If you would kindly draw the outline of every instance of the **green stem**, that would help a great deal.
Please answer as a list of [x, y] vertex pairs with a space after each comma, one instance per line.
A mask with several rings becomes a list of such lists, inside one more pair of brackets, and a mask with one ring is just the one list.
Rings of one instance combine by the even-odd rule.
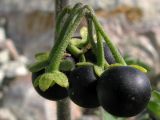
[[92, 49], [95, 54], [96, 52], [96, 48], [97, 50], [96, 46], [97, 47], [95, 43], [94, 39], [93, 35], [94, 36], [93, 23], [91, 18], [87, 16], [86, 19], [87, 19], [88, 27], [88, 40], [89, 38], [88, 42], [89, 40], [91, 44], [93, 49]]
[[97, 28], [100, 32], [106, 42], [112, 53], [116, 61], [116, 62], [120, 63], [124, 65], [126, 65], [126, 64], [123, 58], [118, 50], [112, 43], [108, 37], [103, 29], [99, 23], [98, 24], [97, 17], [96, 19], [93, 15], [93, 20]]
[[109, 63], [105, 60], [104, 61], [104, 69], [107, 69], [109, 67]]
[[[70, 102], [69, 98], [65, 98], [67, 99], [64, 99], [60, 101], [57, 102], [57, 120], [71, 120], [70, 106]], [[55, 17], [56, 19], [59, 13], [60, 15], [60, 13], [64, 7], [65, 7], [69, 4], [69, 0], [55, 0], [55, 9], [56, 7], [55, 12]], [[58, 36], [55, 30], [55, 39], [56, 41]], [[57, 40], [56, 42], [58, 42]]]
[[56, 20], [56, 29], [55, 27], [56, 31], [55, 32], [57, 33], [55, 33], [58, 37], [58, 33], [59, 34], [61, 30], [61, 26], [63, 22], [64, 18], [67, 14], [68, 13], [72, 10], [71, 9], [67, 7], [63, 9], [59, 14]]
[[[83, 9], [79, 9], [78, 11], [78, 15], [75, 20], [73, 18], [73, 20], [69, 22], [68, 29], [67, 28], [66, 33], [61, 41], [58, 45], [58, 46], [55, 47], [58, 48], [54, 50], [56, 51], [53, 51], [52, 56], [50, 60], [50, 64], [47, 68], [46, 70], [47, 72], [51, 72], [55, 71], [59, 69], [60, 61], [63, 56], [63, 54], [68, 45], [69, 41], [70, 40], [72, 36], [79, 24], [86, 12], [86, 10], [82, 8]], [[63, 33], [63, 30], [62, 31]], [[60, 37], [61, 39], [61, 36]]]
[[71, 112], [69, 112], [71, 109], [70, 103], [70, 99], [68, 98], [64, 98], [66, 99], [60, 100], [57, 102], [57, 120], [71, 120], [71, 115], [69, 113]]
[[104, 49], [101, 35], [97, 29], [96, 28], [97, 42], [97, 62], [98, 66], [99, 66], [103, 68], [104, 68], [104, 64], [105, 62], [104, 59], [105, 61], [104, 54]]
[[75, 56], [78, 56], [84, 52], [75, 46], [71, 44], [70, 43], [67, 47], [67, 50], [70, 51], [71, 54]]
[[100, 23], [98, 21], [92, 9], [92, 7], [91, 9], [88, 5], [88, 10], [90, 10], [90, 14], [89, 14], [92, 18], [96, 28], [97, 28], [103, 37], [106, 42], [106, 43], [110, 49], [116, 61], [116, 62], [120, 63], [124, 65], [126, 65], [126, 63], [121, 55], [118, 50], [115, 46], [111, 41], [107, 35], [106, 34]]
[[73, 24], [75, 17], [76, 14], [82, 6], [82, 5], [83, 4], [79, 3], [75, 5], [71, 11], [69, 16], [68, 17], [65, 22], [62, 30], [58, 36], [57, 38], [56, 36], [57, 39], [55, 44], [50, 53], [49, 58], [49, 62], [50, 60], [54, 54], [54, 53], [56, 50], [57, 48], [58, 50], [59, 42], [60, 44], [62, 40], [63, 40], [66, 33], [66, 29], [67, 30], [70, 24], [70, 27], [72, 23]]
[[70, 41], [70, 45], [71, 44], [79, 48], [83, 48], [84, 46], [88, 44], [88, 39], [86, 38], [87, 39], [83, 39], [83, 36], [81, 40], [74, 41], [76, 40], [72, 41]]

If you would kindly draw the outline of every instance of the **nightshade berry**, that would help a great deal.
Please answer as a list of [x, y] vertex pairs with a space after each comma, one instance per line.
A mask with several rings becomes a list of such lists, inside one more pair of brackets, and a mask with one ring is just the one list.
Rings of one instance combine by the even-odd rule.
[[[55, 101], [63, 99], [67, 97], [68, 96], [67, 89], [62, 87], [57, 84], [53, 85], [53, 86], [48, 88], [46, 91], [42, 91], [39, 87], [40, 86], [34, 87], [38, 94], [43, 97], [49, 100], [51, 100]], [[46, 71], [43, 69], [37, 72], [33, 73], [32, 74], [32, 84], [33, 84], [36, 78], [44, 73]]]
[[140, 71], [134, 68], [127, 66], [121, 66], [117, 67], [113, 67], [105, 71], [101, 76], [98, 82], [97, 88], [97, 92], [99, 100], [100, 103], [105, 110], [112, 114], [116, 116], [123, 117], [130, 117], [135, 115], [143, 111], [150, 99], [151, 95], [151, 87], [150, 82], [146, 75]]
[[89, 108], [94, 108], [99, 106], [99, 102], [98, 101], [96, 89], [97, 83], [97, 79], [94, 73], [93, 66], [88, 65], [86, 66], [81, 66], [73, 70], [70, 75], [69, 80], [70, 85], [68, 90], [69, 96], [74, 103], [82, 107]]
[[[106, 43], [103, 43], [104, 51], [104, 56], [106, 60], [109, 64], [113, 64], [116, 63], [116, 62], [110, 49]], [[87, 60], [91, 62], [96, 63], [97, 61], [96, 60], [96, 56], [93, 52], [92, 49], [89, 49], [85, 54]]]
[[104, 56], [106, 60], [109, 64], [113, 64], [117, 62], [116, 61], [110, 49], [106, 43], [103, 44], [104, 48]]

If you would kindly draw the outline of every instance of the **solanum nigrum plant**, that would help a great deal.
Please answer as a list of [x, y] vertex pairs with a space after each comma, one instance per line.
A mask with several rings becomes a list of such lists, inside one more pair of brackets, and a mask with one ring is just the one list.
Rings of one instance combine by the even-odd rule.
[[[67, 89], [69, 96], [73, 102], [82, 107], [88, 108], [92, 108], [97, 107], [101, 105], [105, 110], [113, 115], [123, 117], [130, 117], [136, 115], [144, 110], [148, 103], [150, 99], [151, 93], [151, 86], [148, 78], [145, 73], [146, 69], [141, 66], [133, 64], [127, 65], [124, 59], [117, 48], [113, 44], [109, 38], [104, 31], [97, 19], [93, 11], [90, 7], [86, 5], [84, 6], [80, 3], [75, 5], [72, 9], [68, 8], [64, 9], [58, 17], [56, 25], [56, 31], [57, 35], [55, 44], [49, 54], [42, 54], [37, 57], [41, 60], [37, 60], [36, 63], [31, 66], [30, 69], [33, 73], [33, 77], [34, 85], [36, 89], [38, 88], [39, 93], [47, 93], [43, 95], [46, 98], [50, 99], [50, 95], [46, 92], [53, 93], [52, 95], [56, 95], [57, 92], [60, 97], [53, 100], [59, 100], [65, 98], [65, 93], [61, 94], [59, 88]], [[73, 36], [76, 29], [81, 21], [83, 17], [85, 17], [88, 25], [87, 29], [87, 33], [82, 31], [81, 32], [81, 38], [74, 38]], [[74, 56], [74, 59], [70, 59], [70, 57], [63, 58], [65, 51], [69, 52], [70, 56]], [[93, 53], [93, 57], [87, 57], [87, 51], [91, 56]], [[58, 27], [63, 23], [63, 27]], [[62, 20], [65, 20], [64, 25]], [[103, 39], [105, 42], [104, 44]], [[59, 90], [58, 92], [55, 91]]]
[[97, 82], [97, 77], [95, 76], [94, 69], [92, 65], [84, 65], [86, 66], [81, 66], [75, 69], [70, 73], [69, 80], [70, 85], [68, 90], [69, 96], [73, 102], [82, 107], [89, 108], [94, 108], [99, 106], [99, 102], [97, 96], [96, 88]]
[[132, 67], [126, 66], [118, 66], [116, 67], [112, 67], [107, 70], [101, 75], [97, 88], [98, 96], [100, 104], [102, 105], [104, 109], [108, 111], [110, 113], [116, 116], [124, 117], [128, 117], [133, 116], [144, 110], [145, 106], [146, 106], [150, 99], [151, 93], [151, 86], [148, 77], [142, 72]]
[[[46, 97], [46, 98], [50, 99], [49, 95], [46, 93], [51, 93], [51, 90], [54, 95], [54, 91], [56, 92], [55, 88], [59, 91], [57, 94], [61, 92], [62, 92], [62, 95], [57, 96], [60, 98], [51, 99], [54, 100], [59, 100], [63, 98], [65, 96], [62, 91], [65, 89], [61, 89], [61, 87], [62, 87], [66, 88], [69, 85], [67, 76], [64, 74], [65, 72], [66, 71], [62, 72], [60, 70], [60, 63], [64, 54], [65, 51], [69, 43], [69, 41], [76, 29], [81, 20], [85, 13], [86, 9], [82, 9], [82, 4], [76, 4], [74, 8], [71, 10], [69, 15], [64, 24], [64, 28], [69, 28], [67, 29], [59, 29], [61, 28], [57, 27], [57, 33], [58, 34], [57, 41], [51, 51], [47, 59], [46, 60], [46, 56], [41, 57], [42, 55], [38, 55], [41, 56], [38, 58], [44, 58], [40, 60], [39, 60], [34, 64], [31, 67], [30, 65], [30, 69], [33, 73], [33, 79], [35, 88], [39, 88], [38, 91], [41, 95]], [[42, 71], [44, 72], [38, 71], [44, 68], [44, 71]], [[63, 11], [61, 14], [62, 14], [65, 12]], [[65, 68], [67, 67], [64, 64]], [[60, 15], [61, 17], [64, 15]], [[59, 24], [61, 23], [56, 23]]]

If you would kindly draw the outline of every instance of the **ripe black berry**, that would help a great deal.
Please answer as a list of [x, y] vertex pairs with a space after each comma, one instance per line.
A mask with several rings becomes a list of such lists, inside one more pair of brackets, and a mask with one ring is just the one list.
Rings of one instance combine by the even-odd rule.
[[98, 101], [96, 89], [97, 83], [97, 79], [94, 73], [93, 66], [82, 66], [78, 68], [77, 68], [71, 72], [69, 79], [70, 86], [69, 87], [68, 92], [70, 97], [73, 102], [82, 107], [89, 108], [94, 108], [99, 106], [99, 102]]
[[[110, 49], [106, 43], [103, 43], [104, 49], [104, 56], [107, 62], [110, 64], [116, 63], [115, 59], [114, 58]], [[96, 63], [97, 61], [96, 60], [96, 56], [93, 52], [92, 49], [89, 49], [85, 54], [87, 60], [91, 62]]]
[[109, 64], [113, 64], [116, 63], [116, 62], [110, 49], [106, 43], [102, 44], [104, 45], [104, 54], [105, 58]]
[[[49, 100], [59, 100], [63, 99], [68, 96], [68, 94], [66, 88], [64, 88], [56, 84], [54, 85], [45, 91], [43, 91], [38, 87], [40, 86], [34, 87], [38, 94], [43, 97]], [[36, 78], [41, 75], [45, 72], [44, 68], [43, 70], [33, 73], [32, 74], [32, 84], [33, 84]]]
[[97, 92], [99, 100], [100, 103], [105, 110], [112, 114], [116, 116], [123, 117], [130, 117], [135, 115], [143, 111], [150, 99], [151, 93], [151, 88], [149, 80], [145, 74], [134, 68], [126, 66], [120, 66], [118, 67], [114, 67], [107, 70], [102, 74], [98, 82], [97, 88]]

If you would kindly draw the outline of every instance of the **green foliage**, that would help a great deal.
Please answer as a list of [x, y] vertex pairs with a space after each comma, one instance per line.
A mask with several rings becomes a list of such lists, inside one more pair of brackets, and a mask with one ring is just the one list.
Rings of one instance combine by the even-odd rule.
[[48, 60], [49, 56], [49, 52], [43, 52], [35, 54], [35, 58], [37, 61], [41, 61]]
[[48, 60], [44, 60], [40, 61], [41, 60], [37, 61], [34, 63], [28, 66], [28, 69], [32, 72], [37, 72], [45, 68], [48, 64]]
[[160, 92], [154, 90], [152, 93], [152, 96], [150, 101], [147, 107], [149, 111], [153, 114], [159, 119], [160, 119]]

